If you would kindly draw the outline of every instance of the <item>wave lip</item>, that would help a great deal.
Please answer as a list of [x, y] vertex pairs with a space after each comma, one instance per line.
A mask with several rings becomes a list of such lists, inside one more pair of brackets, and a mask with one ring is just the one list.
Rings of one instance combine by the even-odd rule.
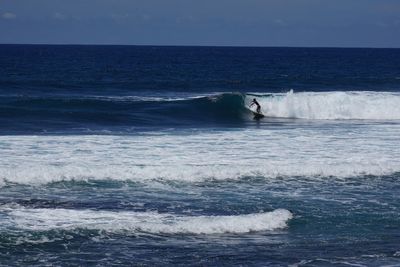
[[[285, 94], [271, 94], [263, 96], [255, 96], [262, 107], [262, 112], [269, 117], [296, 118], [307, 119], [340, 120], [400, 120], [400, 93], [382, 92], [352, 91], [342, 92], [344, 91], [326, 92], [306, 92], [294, 93], [292, 89], [291, 91]], [[249, 104], [254, 95], [246, 95], [245, 103]]]
[[227, 216], [185, 216], [170, 214], [163, 214], [155, 212], [122, 212], [83, 210], [57, 209], [30, 209], [20, 207], [16, 209], [5, 208], [14, 225], [21, 229], [37, 231], [85, 229], [92, 230], [99, 230], [114, 233], [129, 232], [133, 233], [138, 232], [144, 232], [158, 234], [214, 234], [233, 233], [237, 234], [261, 231], [270, 231], [287, 227], [287, 223], [293, 216], [290, 211], [283, 209], [279, 209], [269, 212], [243, 215]]

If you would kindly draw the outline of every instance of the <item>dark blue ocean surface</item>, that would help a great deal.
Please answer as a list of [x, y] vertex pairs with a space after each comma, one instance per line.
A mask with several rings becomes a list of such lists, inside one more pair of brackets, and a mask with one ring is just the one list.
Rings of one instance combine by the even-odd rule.
[[[211, 47], [159, 47], [113, 46], [58, 46], [0, 45], [0, 133], [20, 133], [99, 131], [109, 130], [130, 131], [138, 128], [194, 127], [243, 126], [243, 95], [250, 92], [263, 93], [285, 93], [293, 89], [297, 92], [356, 91], [385, 91], [396, 92], [400, 85], [400, 49], [344, 49], [322, 48], [245, 48]], [[220, 96], [216, 100], [205, 97], [209, 95]]]
[[[400, 49], [270, 48], [111, 46], [0, 45], [0, 264], [6, 266], [137, 266], [236, 266], [400, 266], [400, 67]], [[255, 120], [250, 103], [254, 97], [259, 101], [264, 118]]]

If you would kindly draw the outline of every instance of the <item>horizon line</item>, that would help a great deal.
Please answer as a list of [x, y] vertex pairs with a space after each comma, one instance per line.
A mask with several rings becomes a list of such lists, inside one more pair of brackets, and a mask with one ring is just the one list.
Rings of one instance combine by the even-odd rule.
[[100, 44], [75, 43], [0, 43], [0, 45], [28, 45], [33, 46], [37, 45], [38, 46], [42, 45], [51, 46], [135, 46], [140, 47], [138, 46], [147, 47], [214, 47], [219, 48], [217, 47], [226, 48], [314, 48], [337, 49], [400, 49], [400, 47], [383, 47], [361, 46], [277, 46], [247, 45], [202, 45], [180, 44], [114, 44], [110, 43]]

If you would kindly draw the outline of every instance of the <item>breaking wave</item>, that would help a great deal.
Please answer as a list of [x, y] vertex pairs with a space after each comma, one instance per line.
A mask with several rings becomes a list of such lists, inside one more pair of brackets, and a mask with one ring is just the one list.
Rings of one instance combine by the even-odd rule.
[[16, 208], [7, 208], [2, 210], [9, 216], [9, 224], [15, 227], [27, 230], [37, 231], [60, 230], [71, 230], [78, 229], [99, 230], [114, 233], [128, 232], [132, 233], [139, 232], [144, 232], [158, 234], [213, 234], [234, 233], [239, 234], [260, 231], [269, 231], [287, 227], [287, 223], [293, 216], [290, 211], [283, 209], [279, 209], [269, 212], [242, 215], [222, 216], [187, 216], [154, 212], [106, 211], [84, 210], [60, 209], [31, 209], [20, 207]]
[[[400, 93], [378, 92], [307, 92], [295, 93], [291, 91], [285, 94], [275, 94], [256, 96], [262, 107], [262, 112], [266, 115], [271, 117], [292, 118], [313, 119], [336, 120], [400, 120]], [[247, 94], [245, 103], [250, 103], [250, 100], [255, 96]]]
[[191, 126], [189, 127], [240, 125], [252, 120], [252, 115], [248, 108], [251, 99], [256, 97], [262, 106], [262, 112], [269, 117], [334, 120], [400, 120], [400, 94], [385, 92], [307, 92], [296, 93], [292, 91], [284, 94], [275, 93], [267, 94], [217, 93], [212, 95], [166, 96], [143, 97], [139, 96], [44, 96], [40, 97], [26, 96], [0, 96], [0, 133], [72, 131], [77, 129], [102, 130], [121, 128]]

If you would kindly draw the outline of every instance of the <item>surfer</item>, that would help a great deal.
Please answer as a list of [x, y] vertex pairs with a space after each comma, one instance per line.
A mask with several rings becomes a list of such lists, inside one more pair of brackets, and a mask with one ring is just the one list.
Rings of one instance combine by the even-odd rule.
[[254, 98], [251, 103], [250, 105], [250, 109], [253, 105], [256, 105], [257, 107], [256, 112], [260, 114], [261, 108], [261, 107], [257, 100], [255, 99], [257, 98]]

